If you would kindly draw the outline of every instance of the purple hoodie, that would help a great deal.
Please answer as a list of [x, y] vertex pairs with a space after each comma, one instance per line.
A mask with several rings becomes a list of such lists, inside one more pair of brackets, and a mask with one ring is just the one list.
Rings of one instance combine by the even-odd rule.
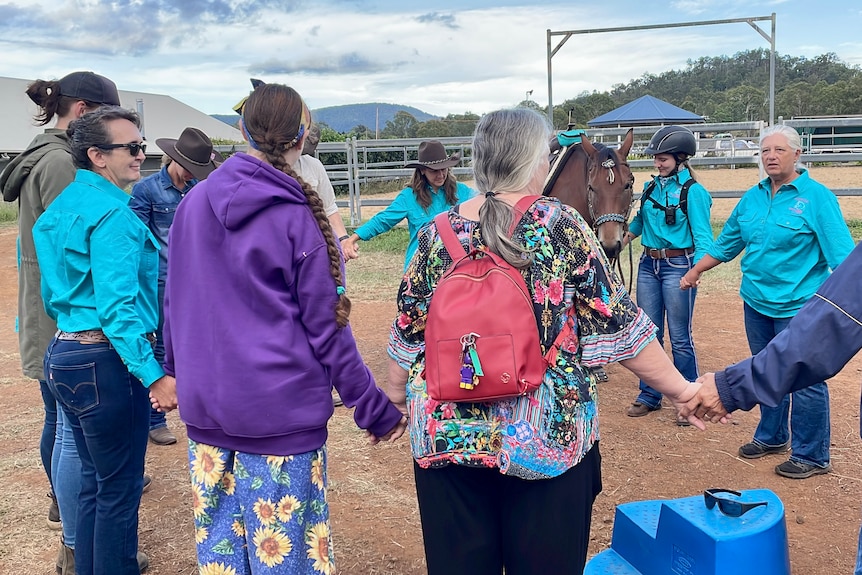
[[181, 416], [192, 440], [228, 449], [264, 455], [294, 455], [322, 447], [327, 437], [326, 423], [333, 413], [331, 390], [333, 383], [347, 406], [356, 406], [354, 418], [358, 426], [382, 437], [396, 425], [401, 415], [378, 387], [358, 351], [350, 326], [338, 330], [335, 319], [336, 285], [332, 276], [325, 242], [297, 180], [248, 155], [237, 153], [196, 186], [180, 204], [171, 229], [165, 304], [165, 372], [175, 375]]

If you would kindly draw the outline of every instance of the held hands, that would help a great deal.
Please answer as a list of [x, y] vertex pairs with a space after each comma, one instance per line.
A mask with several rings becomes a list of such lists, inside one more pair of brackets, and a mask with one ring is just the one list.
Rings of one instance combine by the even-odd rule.
[[178, 407], [178, 403], [176, 391], [176, 381], [174, 377], [165, 374], [164, 376], [152, 383], [149, 388], [149, 396], [152, 407], [158, 411], [165, 413]]
[[407, 417], [402, 416], [398, 423], [386, 434], [380, 437], [378, 437], [369, 431], [366, 431], [366, 436], [368, 439], [370, 445], [375, 445], [381, 441], [393, 443], [403, 435], [407, 427]]
[[691, 424], [702, 431], [707, 430], [704, 422], [691, 411], [684, 411], [685, 407], [697, 398], [697, 394], [702, 384], [695, 382], [689, 382], [687, 386], [683, 389], [675, 396], [668, 396], [680, 416], [685, 418]]
[[715, 373], [708, 373], [698, 378], [697, 382], [700, 386], [695, 395], [687, 401], [683, 402], [680, 408], [680, 414], [687, 417], [693, 416], [698, 419], [702, 419], [714, 423], [720, 423], [724, 424], [730, 422], [731, 416], [724, 407], [721, 402], [715, 383]]
[[354, 233], [350, 237], [346, 238], [340, 242], [342, 250], [345, 260], [359, 259], [359, 247], [358, 243], [360, 239], [358, 235]]
[[680, 290], [686, 290], [692, 288], [698, 287], [700, 283], [700, 277], [701, 273], [691, 269], [680, 279]]

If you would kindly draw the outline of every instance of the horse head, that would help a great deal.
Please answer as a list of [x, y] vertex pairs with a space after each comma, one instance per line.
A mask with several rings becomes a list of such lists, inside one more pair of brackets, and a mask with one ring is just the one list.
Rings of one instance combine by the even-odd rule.
[[627, 162], [627, 157], [633, 142], [633, 130], [630, 128], [618, 150], [593, 143], [583, 136], [581, 144], [587, 156], [587, 204], [589, 215], [589, 220], [607, 256], [612, 259], [618, 256], [622, 248], [623, 237], [628, 227], [628, 221], [633, 203], [633, 193], [634, 177]]

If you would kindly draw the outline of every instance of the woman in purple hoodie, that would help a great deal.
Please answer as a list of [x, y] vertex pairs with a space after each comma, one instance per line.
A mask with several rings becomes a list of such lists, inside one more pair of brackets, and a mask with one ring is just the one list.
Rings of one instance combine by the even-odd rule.
[[165, 370], [177, 378], [176, 398], [155, 395], [153, 405], [166, 410], [179, 403], [188, 435], [198, 560], [201, 572], [232, 568], [238, 574], [266, 572], [292, 574], [334, 572], [327, 500], [326, 453], [327, 423], [333, 412], [331, 391], [334, 384], [346, 406], [355, 406], [356, 425], [366, 430], [372, 442], [397, 439], [405, 431], [406, 421], [377, 385], [359, 353], [348, 322], [350, 303], [344, 291], [342, 258], [320, 198], [290, 169], [301, 153], [311, 119], [308, 109], [293, 88], [269, 83], [256, 88], [247, 101], [240, 122], [250, 150], [232, 156], [179, 205], [172, 228], [165, 300]]

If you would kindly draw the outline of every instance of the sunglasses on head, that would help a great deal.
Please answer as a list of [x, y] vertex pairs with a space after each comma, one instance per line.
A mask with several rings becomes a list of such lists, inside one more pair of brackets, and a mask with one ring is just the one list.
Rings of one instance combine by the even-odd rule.
[[713, 488], [704, 490], [704, 502], [707, 509], [713, 509], [717, 504], [720, 512], [729, 517], [739, 517], [756, 507], [769, 505], [767, 501], [749, 503], [721, 496], [721, 494], [729, 494], [739, 497], [743, 494], [734, 490]]
[[146, 152], [147, 143], [129, 143], [127, 144], [105, 144], [97, 146], [99, 149], [106, 150], [111, 150], [121, 148], [127, 148], [129, 152], [132, 157], [137, 157], [140, 152]]

